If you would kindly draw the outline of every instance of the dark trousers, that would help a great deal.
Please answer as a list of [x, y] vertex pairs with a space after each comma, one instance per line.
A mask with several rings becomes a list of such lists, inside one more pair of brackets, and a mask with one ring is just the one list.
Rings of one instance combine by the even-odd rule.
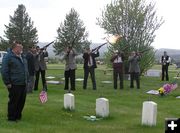
[[8, 111], [8, 120], [14, 120], [12, 121], [19, 120], [20, 120], [22, 115], [22, 111], [24, 107], [26, 98], [26, 86], [24, 85], [12, 85], [12, 87], [8, 89], [9, 93]]
[[38, 69], [40, 70], [38, 71], [36, 71], [35, 74], [36, 77], [35, 81], [34, 90], [38, 90], [38, 85], [40, 73], [41, 73], [42, 84], [43, 86], [43, 90], [47, 91], [47, 86], [45, 76], [45, 70]]
[[134, 72], [130, 73], [130, 88], [134, 88], [134, 83], [133, 83], [135, 79], [136, 81], [136, 85], [139, 90], [140, 86], [140, 82], [139, 73], [138, 72], [136, 73], [137, 72]]
[[162, 82], [164, 80], [164, 76], [166, 76], [166, 81], [170, 80], [169, 79], [168, 72], [168, 65], [162, 65]]
[[64, 72], [65, 80], [65, 85], [64, 90], [69, 90], [69, 78], [70, 80], [71, 87], [70, 90], [75, 90], [75, 69], [71, 70], [72, 69], [69, 70]]
[[113, 70], [113, 74], [114, 84], [114, 89], [117, 89], [117, 86], [118, 76], [120, 80], [120, 89], [123, 89], [123, 74], [124, 73]]
[[95, 72], [93, 67], [87, 67], [89, 68], [84, 68], [84, 78], [83, 85], [83, 89], [86, 89], [87, 87], [87, 82], [89, 74], [89, 72], [91, 77], [93, 88], [93, 90], [96, 90], [96, 83], [95, 76]]

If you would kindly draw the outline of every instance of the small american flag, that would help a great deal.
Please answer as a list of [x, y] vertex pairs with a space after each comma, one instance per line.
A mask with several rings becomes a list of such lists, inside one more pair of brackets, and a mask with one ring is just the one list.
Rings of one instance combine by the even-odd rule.
[[46, 103], [48, 99], [47, 96], [47, 92], [45, 91], [41, 91], [40, 96], [39, 94], [39, 98], [41, 102], [42, 103]]

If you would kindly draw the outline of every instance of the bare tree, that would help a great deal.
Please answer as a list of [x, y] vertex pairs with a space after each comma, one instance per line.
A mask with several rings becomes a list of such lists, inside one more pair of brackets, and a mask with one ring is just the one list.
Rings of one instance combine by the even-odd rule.
[[155, 32], [163, 23], [164, 22], [162, 18], [158, 19], [156, 15], [155, 4], [151, 2], [149, 4], [147, 1], [143, 0], [114, 0], [109, 5], [108, 3], [102, 12], [102, 13], [101, 17], [97, 18], [98, 22], [97, 24], [106, 31], [107, 34], [118, 34], [122, 36], [122, 40], [118, 42], [118, 44], [111, 46], [110, 49], [111, 49], [107, 55], [111, 55], [112, 49], [117, 48], [117, 47], [122, 50], [126, 47], [125, 51], [124, 52], [126, 56], [126, 60], [132, 50], [137, 52], [140, 51], [149, 50], [143, 53], [143, 55], [142, 60], [140, 64], [142, 72], [146, 70], [152, 66], [154, 62], [154, 49], [151, 45], [155, 38], [156, 37]]

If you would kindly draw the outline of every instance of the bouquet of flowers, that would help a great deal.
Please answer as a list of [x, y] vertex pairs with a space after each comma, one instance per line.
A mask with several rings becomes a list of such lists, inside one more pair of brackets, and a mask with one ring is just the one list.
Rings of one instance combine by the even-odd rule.
[[158, 89], [159, 93], [161, 96], [165, 95], [169, 93], [177, 88], [177, 83], [173, 83], [171, 84], [164, 84], [163, 87], [161, 87]]

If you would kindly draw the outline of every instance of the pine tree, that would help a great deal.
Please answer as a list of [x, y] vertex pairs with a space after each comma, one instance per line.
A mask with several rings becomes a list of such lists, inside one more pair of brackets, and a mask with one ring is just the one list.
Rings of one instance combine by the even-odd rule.
[[60, 26], [57, 31], [58, 36], [55, 43], [53, 47], [55, 48], [54, 53], [55, 51], [56, 55], [62, 55], [66, 47], [71, 46], [76, 49], [77, 53], [82, 53], [83, 48], [89, 46], [90, 44], [91, 43], [87, 40], [88, 34], [86, 31], [86, 29], [83, 22], [79, 17], [79, 15], [76, 10], [72, 8], [69, 13], [70, 14], [66, 14], [66, 19], [65, 17], [64, 23], [61, 23]]
[[26, 11], [26, 10], [25, 6], [21, 4], [22, 5], [18, 5], [18, 7], [14, 13], [14, 16], [10, 16], [10, 23], [7, 25], [5, 25], [6, 30], [4, 32], [7, 39], [6, 41], [4, 40], [3, 42], [8, 45], [6, 46], [9, 47], [9, 45], [13, 43], [13, 41], [17, 40], [17, 41], [21, 42], [25, 50], [27, 50], [29, 46], [30, 46], [34, 45], [38, 43], [38, 37], [36, 28], [34, 28], [33, 24], [34, 24], [31, 20], [31, 19]]

